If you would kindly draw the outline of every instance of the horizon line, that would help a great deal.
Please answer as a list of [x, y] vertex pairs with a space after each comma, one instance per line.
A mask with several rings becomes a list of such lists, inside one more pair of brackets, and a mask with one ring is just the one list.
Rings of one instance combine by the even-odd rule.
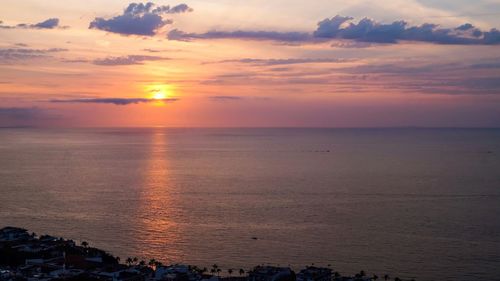
[[148, 126], [0, 126], [0, 129], [147, 129], [220, 129], [500, 129], [500, 127], [488, 126], [414, 126], [342, 126], [266, 126], [165, 126], [152, 125]]

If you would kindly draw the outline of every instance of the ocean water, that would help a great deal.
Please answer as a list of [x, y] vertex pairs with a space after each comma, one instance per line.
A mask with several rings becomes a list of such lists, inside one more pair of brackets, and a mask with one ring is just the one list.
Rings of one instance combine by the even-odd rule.
[[135, 256], [146, 259], [155, 258], [166, 262], [181, 262], [205, 266], [217, 263], [223, 268], [249, 268], [258, 264], [290, 265], [296, 268], [307, 264], [328, 265], [341, 273], [353, 274], [359, 271], [424, 280], [500, 280], [500, 130], [494, 129], [186, 129], [138, 128], [134, 129], [0, 129], [0, 226], [11, 225], [23, 227], [40, 234], [48, 233], [90, 243], [121, 257]]

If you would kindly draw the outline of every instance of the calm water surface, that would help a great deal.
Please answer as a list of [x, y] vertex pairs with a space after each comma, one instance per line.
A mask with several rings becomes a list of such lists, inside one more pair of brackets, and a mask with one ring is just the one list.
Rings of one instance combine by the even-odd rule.
[[159, 259], [165, 262], [182, 262], [206, 266], [216, 263], [225, 268], [245, 268], [262, 263], [298, 266], [314, 263], [322, 265], [330, 264], [341, 273], [352, 274], [362, 269], [368, 272], [421, 280], [500, 280], [500, 130], [426, 129], [152, 129], [0, 129], [0, 226], [13, 225], [27, 228], [38, 233], [48, 233], [88, 242], [124, 258], [130, 256]]

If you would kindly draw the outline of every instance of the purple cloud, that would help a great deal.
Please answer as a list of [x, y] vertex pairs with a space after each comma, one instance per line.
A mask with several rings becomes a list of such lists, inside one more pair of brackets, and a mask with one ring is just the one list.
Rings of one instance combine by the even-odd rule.
[[186, 41], [190, 41], [196, 39], [230, 39], [253, 40], [268, 40], [284, 42], [298, 42], [309, 41], [313, 39], [309, 33], [299, 32], [286, 32], [264, 31], [244, 31], [240, 30], [234, 31], [211, 31], [204, 33], [188, 33], [175, 29], [168, 33], [167, 37], [169, 40]]
[[133, 65], [135, 65], [142, 64], [147, 61], [167, 60], [168, 58], [161, 57], [157, 56], [133, 55], [127, 55], [129, 56], [113, 57], [109, 57], [102, 59], [97, 59], [92, 62], [96, 65], [105, 66]]
[[353, 60], [334, 58], [299, 58], [277, 59], [264, 59], [244, 58], [246, 59], [230, 60], [226, 60], [216, 62], [218, 63], [234, 63], [232, 62], [241, 63], [259, 65], [267, 65], [269, 66], [278, 65], [305, 64], [324, 63], [341, 63], [351, 61]]
[[143, 103], [150, 103], [159, 101], [168, 103], [177, 101], [179, 100], [175, 98], [163, 99], [159, 99], [137, 98], [79, 98], [77, 99], [69, 99], [63, 100], [57, 99], [51, 100], [48, 102], [57, 103], [85, 103], [104, 104], [123, 105], [127, 105]]
[[167, 36], [169, 40], [188, 41], [200, 39], [228, 39], [251, 40], [266, 40], [284, 43], [309, 43], [330, 41], [337, 40], [348, 40], [365, 44], [376, 43], [396, 44], [402, 41], [424, 42], [440, 44], [469, 45], [491, 45], [500, 44], [500, 31], [496, 29], [492, 29], [489, 31], [483, 31], [469, 23], [464, 24], [454, 28], [443, 28], [436, 24], [427, 23], [417, 26], [412, 26], [404, 21], [396, 21], [388, 24], [380, 23], [368, 18], [364, 18], [358, 22], [354, 22], [352, 17], [337, 16], [326, 19], [318, 23], [317, 29], [313, 33], [301, 32], [253, 31], [244, 31], [240, 30], [232, 31], [210, 31], [203, 33], [189, 33], [175, 29], [169, 32]]
[[68, 50], [66, 49], [58, 48], [42, 49], [20, 48], [0, 48], [0, 63], [23, 60], [32, 59], [44, 58], [49, 57], [54, 53], [63, 52]]
[[172, 19], [164, 19], [162, 15], [169, 14], [183, 13], [192, 11], [192, 9], [185, 4], [181, 4], [173, 7], [167, 6], [157, 6], [151, 2], [144, 3], [130, 3], [121, 15], [108, 19], [97, 17], [89, 24], [89, 29], [97, 29], [119, 34], [126, 35], [154, 36], [160, 28], [173, 23]]
[[[62, 28], [59, 24], [59, 19], [57, 18], [51, 18], [44, 21], [34, 24], [29, 24], [23, 23], [13, 26], [4, 25], [0, 25], [0, 28], [7, 29], [14, 29], [18, 28], [31, 29], [49, 29]], [[4, 23], [0, 21], [0, 24]]]
[[314, 38], [327, 39], [347, 39], [361, 42], [378, 43], [397, 43], [401, 41], [408, 41], [425, 42], [441, 44], [470, 45], [477, 45], [500, 44], [500, 32], [494, 28], [489, 31], [482, 31], [469, 23], [464, 24], [455, 28], [442, 28], [436, 24], [426, 23], [419, 26], [410, 26], [406, 21], [397, 21], [387, 24], [377, 22], [371, 19], [365, 18], [356, 23], [352, 21], [352, 17], [343, 17], [338, 15], [330, 19], [326, 19], [318, 23], [318, 27], [314, 33]]

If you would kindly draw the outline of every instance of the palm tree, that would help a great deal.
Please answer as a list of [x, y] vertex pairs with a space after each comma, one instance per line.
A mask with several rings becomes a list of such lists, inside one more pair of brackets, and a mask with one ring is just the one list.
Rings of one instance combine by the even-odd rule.
[[229, 268], [227, 271], [230, 277], [231, 277], [232, 273], [233, 273], [233, 269]]
[[137, 264], [138, 260], [137, 256], [136, 258], [135, 256], [132, 260], [135, 266]]
[[377, 280], [379, 277], [378, 276], [374, 274], [372, 278], [373, 280]]
[[208, 272], [208, 270], [205, 266], [204, 268], [203, 266], [202, 273], [204, 273]]
[[216, 272], [217, 270], [217, 274], [219, 277], [222, 270], [220, 268], [217, 268]]
[[245, 272], [245, 270], [241, 268], [240, 267], [239, 272], [240, 276], [242, 276]]
[[212, 274], [213, 276], [216, 272], [216, 269], [214, 268], [213, 267], [210, 271]]
[[126, 260], [127, 265], [130, 267], [131, 267], [133, 260], [131, 257], [128, 257]]
[[143, 267], [147, 264], [146, 263], [144, 260], [141, 260], [139, 263], [140, 266]]
[[359, 274], [362, 278], [363, 277], [367, 275], [366, 274], [364, 270], [361, 270]]
[[214, 274], [219, 272], [218, 269], [218, 265], [217, 264], [213, 264], [212, 267], [213, 271], [211, 270], [212, 273], [214, 273]]
[[390, 279], [390, 276], [387, 274], [384, 275], [384, 280], [386, 280]]

